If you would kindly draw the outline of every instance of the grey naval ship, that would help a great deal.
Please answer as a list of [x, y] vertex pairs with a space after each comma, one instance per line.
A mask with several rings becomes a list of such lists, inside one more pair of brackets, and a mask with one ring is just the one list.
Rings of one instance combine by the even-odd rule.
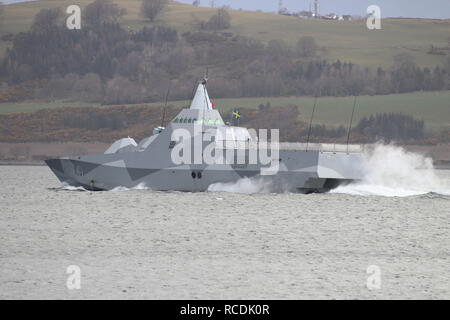
[[[114, 142], [103, 154], [93, 155], [84, 155], [46, 160], [46, 163], [61, 182], [71, 186], [80, 187], [94, 191], [111, 190], [119, 187], [132, 188], [142, 186], [151, 190], [196, 192], [205, 191], [214, 184], [232, 184], [242, 179], [250, 179], [270, 187], [268, 192], [326, 192], [342, 184], [362, 179], [364, 158], [360, 146], [350, 145], [299, 143], [280, 143], [271, 139], [264, 140], [245, 128], [224, 123], [219, 111], [214, 108], [207, 91], [207, 78], [199, 82], [190, 107], [182, 110], [169, 124], [153, 129], [153, 134], [138, 143], [129, 137]], [[191, 150], [193, 154], [200, 152], [200, 160], [180, 162], [177, 158], [187, 155]], [[261, 151], [271, 154], [271, 162], [255, 160]], [[208, 147], [215, 161], [204, 161], [203, 155]], [[175, 137], [177, 132], [182, 132], [184, 137], [180, 138]]]

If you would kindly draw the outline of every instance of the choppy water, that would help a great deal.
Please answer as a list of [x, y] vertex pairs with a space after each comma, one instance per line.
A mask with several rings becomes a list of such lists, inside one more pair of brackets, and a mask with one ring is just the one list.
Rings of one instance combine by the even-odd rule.
[[[445, 191], [407, 196], [400, 190], [400, 197], [375, 196], [377, 191], [361, 185], [348, 187], [332, 194], [314, 195], [280, 194], [251, 194], [216, 192], [200, 193], [165, 193], [142, 190], [102, 192], [95, 193], [64, 190], [46, 167], [25, 167], [3, 166], [0, 170], [0, 298], [61, 298], [65, 299], [88, 298], [211, 299], [284, 299], [425, 298], [450, 298], [450, 197]], [[81, 268], [81, 290], [68, 290], [66, 269], [71, 264]], [[377, 265], [381, 271], [381, 287], [377, 290], [367, 289], [367, 267]], [[441, 171], [436, 174], [445, 183], [450, 182], [450, 172]], [[395, 196], [395, 189], [381, 190]]]

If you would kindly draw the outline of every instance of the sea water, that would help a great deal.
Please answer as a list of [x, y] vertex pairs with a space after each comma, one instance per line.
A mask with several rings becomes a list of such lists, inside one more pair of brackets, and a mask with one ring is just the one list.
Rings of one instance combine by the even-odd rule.
[[[91, 298], [138, 299], [374, 299], [391, 298], [450, 299], [450, 171], [433, 169], [430, 160], [392, 146], [379, 146], [367, 155], [367, 171], [364, 181], [339, 188], [328, 194], [270, 194], [249, 178], [232, 185], [215, 185], [206, 193], [155, 192], [140, 186], [135, 191], [121, 188], [108, 192], [89, 192], [61, 185], [47, 167], [0, 166], [0, 298], [74, 299]], [[71, 285], [74, 275], [78, 277], [78, 286]], [[74, 265], [80, 274], [71, 273]]]

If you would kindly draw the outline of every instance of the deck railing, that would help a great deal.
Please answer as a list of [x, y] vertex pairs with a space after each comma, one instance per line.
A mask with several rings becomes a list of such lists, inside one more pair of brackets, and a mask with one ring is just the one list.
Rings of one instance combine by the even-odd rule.
[[270, 141], [266, 143], [262, 142], [259, 143], [250, 141], [221, 140], [216, 142], [216, 148], [229, 149], [254, 149], [259, 148], [266, 149], [270, 149], [272, 148], [285, 151], [312, 151], [324, 153], [363, 153], [370, 145], [350, 144], [342, 144], [334, 143], [336, 144], [324, 143], [273, 143], [272, 145]]

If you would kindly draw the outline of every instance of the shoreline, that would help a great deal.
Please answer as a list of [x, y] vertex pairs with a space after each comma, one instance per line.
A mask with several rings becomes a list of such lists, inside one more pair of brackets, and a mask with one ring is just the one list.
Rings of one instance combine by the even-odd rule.
[[[0, 142], [0, 166], [45, 166], [44, 160], [54, 158], [58, 158], [64, 156], [76, 156], [82, 154], [88, 155], [91, 154], [100, 154], [109, 148], [110, 144], [99, 142], [52, 142], [30, 143], [10, 143]], [[433, 159], [434, 167], [439, 170], [450, 170], [450, 144], [445, 144], [441, 145], [426, 146], [420, 145], [411, 145], [399, 146], [408, 152], [412, 152]]]
[[[43, 161], [16, 161], [12, 160], [10, 161], [0, 161], [0, 166], [46, 166], [45, 162]], [[435, 164], [434, 167], [435, 170], [450, 170], [450, 164]]]
[[45, 162], [43, 161], [0, 161], [0, 166], [46, 166]]

